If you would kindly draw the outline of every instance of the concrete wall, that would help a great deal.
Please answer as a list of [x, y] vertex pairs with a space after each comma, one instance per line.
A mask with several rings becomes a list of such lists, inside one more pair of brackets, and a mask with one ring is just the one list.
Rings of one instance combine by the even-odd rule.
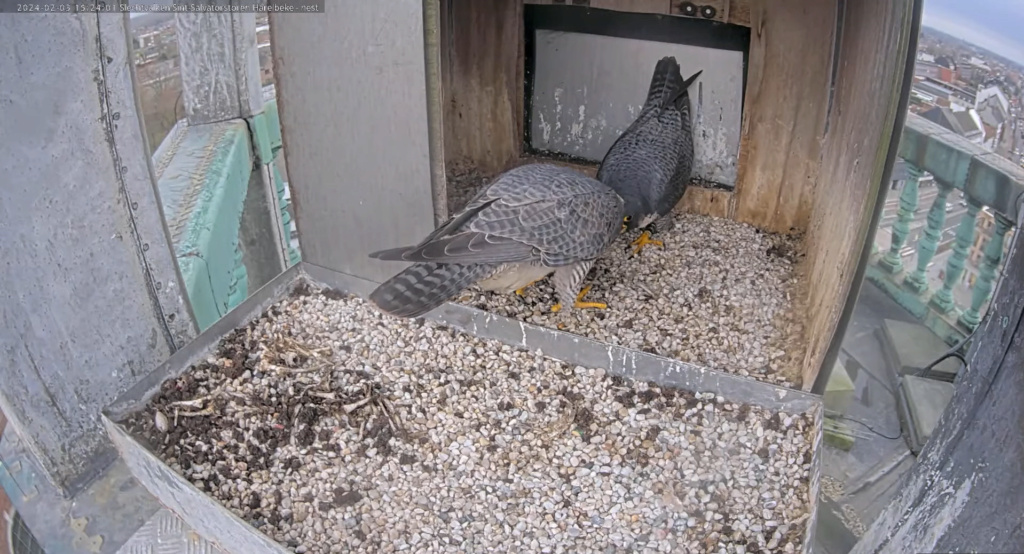
[[375, 250], [417, 243], [435, 227], [428, 140], [423, 11], [421, 0], [399, 0], [387, 2], [352, 2], [344, 8], [313, 15], [271, 14], [272, 43], [284, 150], [304, 261], [379, 282], [402, 269], [403, 264], [372, 260], [366, 255]]
[[196, 333], [167, 239], [132, 86], [133, 73], [127, 55], [127, 17], [55, 14], [0, 17], [0, 75], [4, 75], [0, 101], [0, 166], [3, 182], [0, 192], [0, 345], [0, 406], [57, 484], [69, 491], [109, 460], [112, 452], [99, 421], [99, 410]]
[[695, 156], [694, 176], [717, 184], [731, 186], [736, 183], [743, 95], [743, 52], [677, 44], [588, 34], [543, 30], [537, 30], [535, 42], [535, 73], [530, 122], [532, 147], [572, 155], [599, 162], [617, 138], [638, 116], [646, 98], [655, 65], [660, 58], [671, 55], [679, 61], [683, 79], [699, 70], [704, 70], [690, 90]]

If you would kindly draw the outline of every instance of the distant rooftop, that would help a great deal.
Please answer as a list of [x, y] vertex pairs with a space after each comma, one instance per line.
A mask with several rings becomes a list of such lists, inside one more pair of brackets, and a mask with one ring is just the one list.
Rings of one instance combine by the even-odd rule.
[[944, 84], [931, 79], [926, 79], [914, 84], [912, 88], [917, 89], [930, 95], [942, 98], [948, 98], [952, 93], [952, 89]]
[[1004, 112], [1008, 112], [1010, 105], [1009, 101], [999, 86], [988, 86], [990, 87], [980, 88], [977, 94], [977, 103], [980, 107], [981, 104], [990, 100], [994, 100]]
[[976, 67], [984, 69], [990, 69], [990, 68], [985, 61], [977, 57], [972, 56], [967, 63]]
[[935, 57], [934, 61], [938, 65], [951, 69], [955, 69], [956, 64], [953, 59], [947, 56], [942, 55]]
[[960, 111], [955, 111], [945, 107], [938, 106], [919, 114], [923, 117], [969, 139], [974, 139], [984, 135], [984, 132], [979, 121], [974, 118], [976, 117], [970, 110]]

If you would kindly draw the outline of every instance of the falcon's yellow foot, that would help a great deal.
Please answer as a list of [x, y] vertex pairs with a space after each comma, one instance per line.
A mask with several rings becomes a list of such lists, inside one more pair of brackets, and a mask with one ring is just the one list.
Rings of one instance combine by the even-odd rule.
[[[574, 309], [584, 309], [588, 308], [603, 309], [607, 309], [607, 305], [605, 303], [593, 302], [583, 302], [582, 299], [590, 290], [591, 286], [587, 285], [578, 295], [573, 306]], [[551, 307], [551, 312], [559, 312], [562, 307], [561, 303], [557, 303]]]
[[639, 254], [644, 247], [649, 244], [653, 244], [662, 247], [664, 247], [663, 241], [652, 239], [650, 231], [645, 230], [640, 236], [631, 243], [631, 245], [635, 246], [634, 255]]
[[517, 295], [522, 296], [525, 294], [525, 290], [538, 281], [540, 280], [538, 279], [532, 281], [526, 285], [516, 290], [515, 293]]

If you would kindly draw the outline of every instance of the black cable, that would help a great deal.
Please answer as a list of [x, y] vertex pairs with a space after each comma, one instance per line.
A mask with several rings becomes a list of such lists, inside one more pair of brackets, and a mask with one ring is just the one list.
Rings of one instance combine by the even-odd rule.
[[[920, 370], [915, 375], [919, 377], [927, 377], [933, 368], [943, 361], [951, 357], [956, 358], [963, 364], [961, 370], [962, 371], [966, 370], [968, 363], [963, 355], [956, 351], [950, 351], [943, 355]], [[958, 350], [959, 346], [954, 348], [954, 350]], [[969, 336], [973, 336], [973, 332]]]
[[880, 432], [869, 425], [859, 420], [840, 414], [837, 414], [829, 417], [831, 417], [856, 423], [862, 426], [872, 433], [882, 438], [889, 440], [897, 440], [902, 438], [902, 432], [895, 436], [890, 436]]

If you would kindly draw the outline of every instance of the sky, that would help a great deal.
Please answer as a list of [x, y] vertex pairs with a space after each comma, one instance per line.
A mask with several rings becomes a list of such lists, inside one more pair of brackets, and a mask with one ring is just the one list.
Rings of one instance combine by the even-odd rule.
[[[927, 26], [933, 27], [1004, 56], [1024, 65], [1024, 35], [1021, 31], [1024, 27], [1024, 0], [924, 0], [923, 24]], [[170, 4], [174, 0], [148, 0], [159, 4]]]
[[969, 2], [962, 0], [924, 0], [923, 24], [962, 39], [1006, 57], [1024, 65], [1024, 35], [1021, 31], [1024, 27], [1024, 0], [976, 0]]

